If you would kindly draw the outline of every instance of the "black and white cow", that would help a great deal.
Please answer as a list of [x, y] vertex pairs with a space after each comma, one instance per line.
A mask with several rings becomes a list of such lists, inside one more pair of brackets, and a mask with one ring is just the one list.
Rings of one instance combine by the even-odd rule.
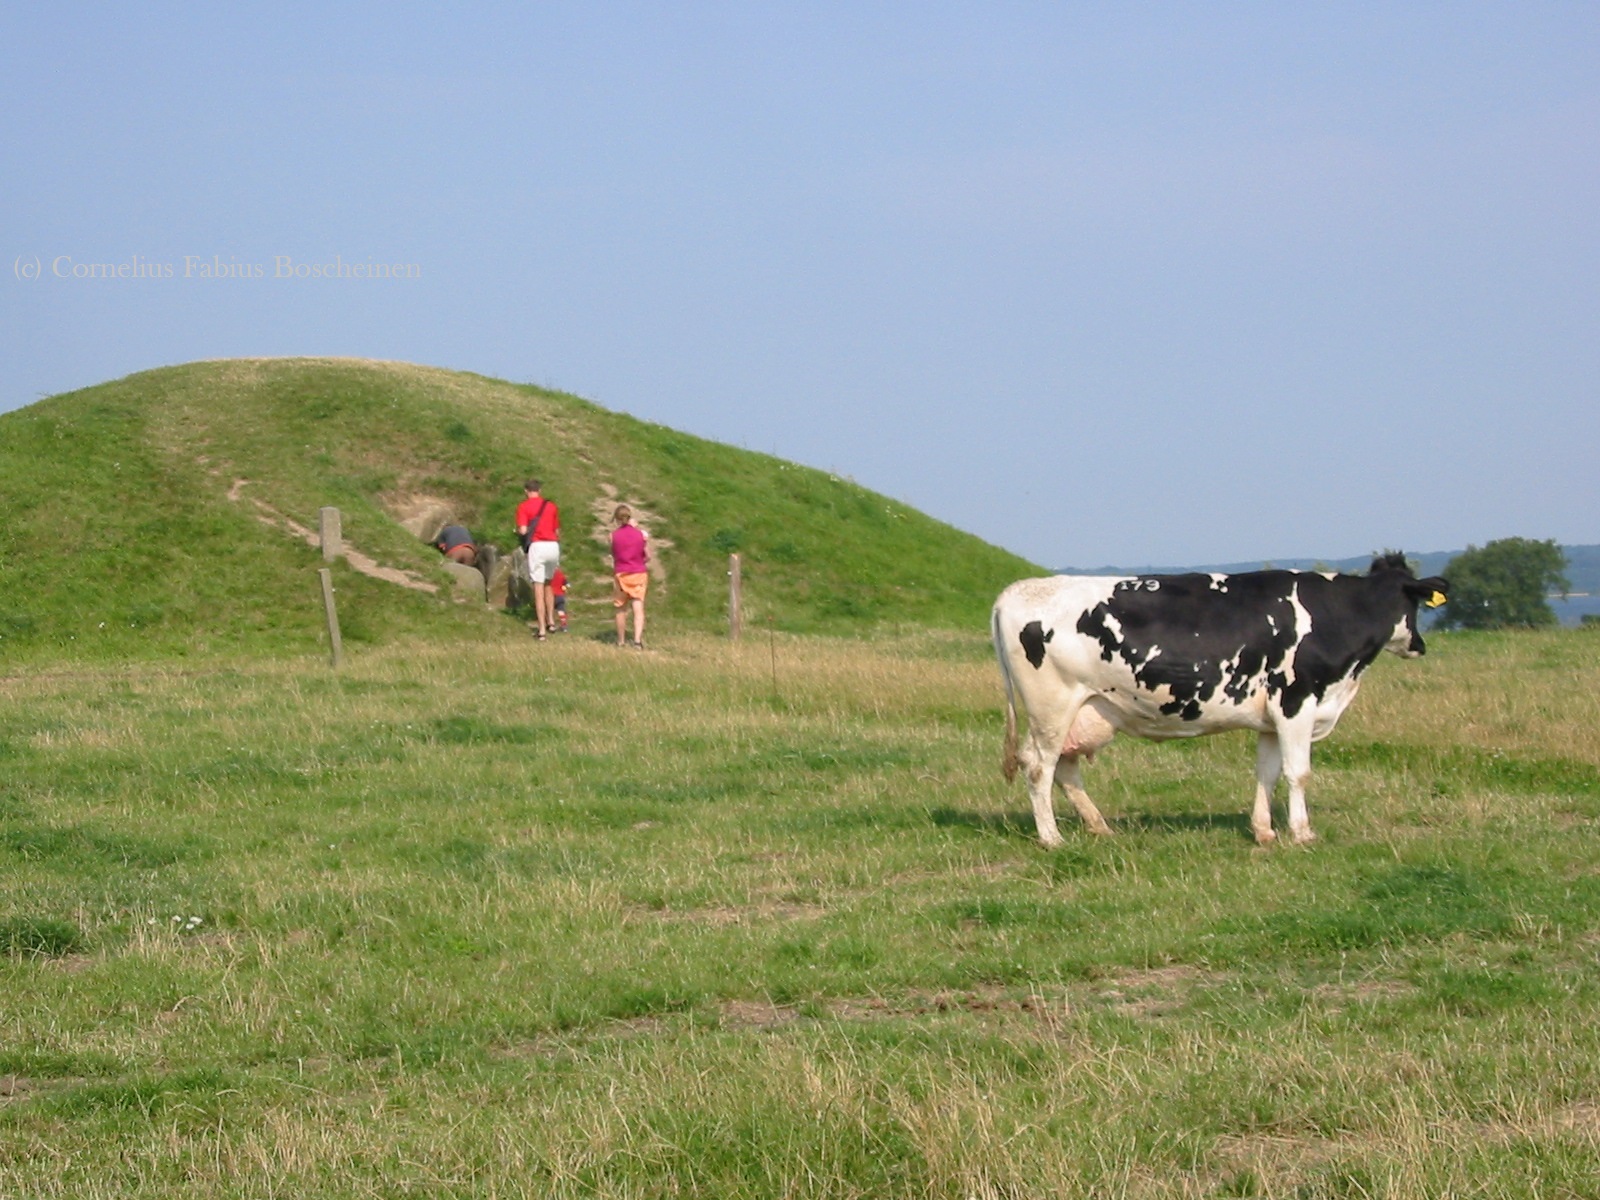
[[[1329, 734], [1358, 689], [1362, 674], [1382, 650], [1413, 658], [1426, 650], [1417, 625], [1418, 603], [1443, 604], [1449, 585], [1443, 578], [1416, 579], [1400, 554], [1376, 557], [1367, 576], [1276, 570], [1245, 573], [1123, 577], [1054, 577], [1017, 581], [1000, 594], [992, 613], [992, 631], [1006, 693], [1005, 776], [1011, 780], [1022, 765], [1040, 838], [1047, 847], [1062, 844], [1052, 803], [1052, 779], [1059, 784], [1092, 832], [1112, 832], [1082, 785], [1079, 762], [1108, 744], [1118, 731], [1160, 741], [1244, 728], [1258, 732], [1257, 785], [1250, 824], [1258, 844], [1272, 843], [1271, 798], [1280, 774], [1289, 781], [1289, 834], [1296, 843], [1313, 840], [1305, 799], [1313, 742]], [[1028, 731], [1018, 751], [1017, 700], [1027, 716]]]

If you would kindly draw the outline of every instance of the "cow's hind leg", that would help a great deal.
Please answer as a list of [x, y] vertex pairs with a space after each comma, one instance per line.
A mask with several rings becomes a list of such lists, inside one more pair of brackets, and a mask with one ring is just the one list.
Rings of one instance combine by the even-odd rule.
[[1271, 805], [1273, 795], [1282, 770], [1282, 756], [1278, 736], [1269, 732], [1262, 732], [1258, 738], [1256, 756], [1256, 775], [1257, 783], [1251, 817], [1251, 828], [1256, 842], [1263, 846], [1272, 844], [1277, 838], [1272, 826]]
[[1055, 778], [1090, 831], [1107, 836], [1113, 832], [1083, 786], [1080, 763], [1108, 745], [1116, 735], [1115, 724], [1104, 708], [1104, 702], [1099, 696], [1091, 696], [1076, 712], [1062, 744], [1061, 757], [1056, 767]]
[[1098, 708], [1094, 698], [1082, 692], [1067, 695], [1047, 713], [1031, 716], [1028, 737], [1018, 757], [1026, 778], [1039, 838], [1044, 846], [1054, 848], [1063, 844], [1053, 806], [1053, 786], [1058, 782], [1087, 826], [1094, 832], [1107, 835], [1112, 831], [1083, 788], [1078, 766], [1079, 758], [1088, 756], [1111, 740], [1116, 730]]
[[1059, 759], [1059, 743], [1052, 738], [1042, 743], [1051, 749], [1041, 750], [1041, 740], [1036, 731], [1030, 731], [1030, 736], [1025, 739], [1018, 756], [1028, 790], [1039, 840], [1047, 848], [1056, 848], [1064, 844], [1055, 816], [1052, 793], [1053, 779]]
[[1083, 786], [1078, 758], [1073, 755], [1064, 755], [1058, 760], [1055, 770], [1055, 779], [1071, 802], [1088, 829], [1095, 834], [1109, 835], [1113, 832]]

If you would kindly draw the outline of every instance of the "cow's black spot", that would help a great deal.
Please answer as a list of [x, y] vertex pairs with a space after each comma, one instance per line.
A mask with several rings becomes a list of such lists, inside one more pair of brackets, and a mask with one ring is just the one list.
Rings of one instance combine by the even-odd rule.
[[1027, 623], [1019, 633], [1019, 641], [1030, 664], [1036, 669], [1042, 666], [1045, 655], [1045, 647], [1053, 638], [1055, 630], [1044, 631], [1041, 622], [1036, 620]]
[[1195, 721], [1201, 718], [1202, 712], [1199, 700], [1192, 698], [1175, 700], [1160, 706], [1160, 711], [1165, 715], [1178, 717], [1181, 721]]
[[1367, 577], [1341, 576], [1330, 579], [1312, 573], [1299, 576], [1298, 600], [1310, 615], [1310, 628], [1294, 650], [1292, 674], [1281, 692], [1283, 712], [1292, 717], [1311, 699], [1320, 699], [1334, 683], [1359, 674], [1379, 655], [1399, 619], [1414, 618], [1416, 604], [1403, 595], [1403, 583], [1410, 579], [1410, 572], [1374, 563], [1373, 573]]
[[1079, 632], [1098, 641], [1104, 661], [1120, 658], [1132, 672], [1142, 690], [1169, 690], [1160, 711], [1186, 721], [1199, 720], [1203, 706], [1220, 690], [1234, 704], [1243, 703], [1271, 669], [1281, 669], [1296, 645], [1297, 634], [1291, 597], [1295, 578], [1285, 571], [1232, 576], [1225, 591], [1208, 575], [1185, 575], [1135, 580], [1118, 586], [1110, 598], [1084, 613], [1076, 626]]

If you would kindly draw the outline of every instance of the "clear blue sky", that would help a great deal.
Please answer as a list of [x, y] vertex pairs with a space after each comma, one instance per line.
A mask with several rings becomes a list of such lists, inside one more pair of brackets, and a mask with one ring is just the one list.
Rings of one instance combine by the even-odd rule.
[[[1511, 535], [1600, 543], [1600, 4], [1582, 3], [1386, 3], [699, 4], [536, 3], [450, 10], [404, 5], [7, 5], [0, 19], [0, 410], [158, 365], [233, 355], [346, 355], [406, 360], [555, 386], [656, 422], [838, 472], [1048, 566], [1167, 564], [1449, 549]], [[328, 262], [412, 264], [410, 280], [275, 278]], [[95, 268], [142, 266], [172, 277], [103, 279]], [[201, 278], [218, 265], [262, 278]]]

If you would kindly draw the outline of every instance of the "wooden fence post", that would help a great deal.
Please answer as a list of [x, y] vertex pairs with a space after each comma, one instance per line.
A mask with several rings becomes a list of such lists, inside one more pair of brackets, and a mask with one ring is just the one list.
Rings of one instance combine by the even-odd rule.
[[321, 507], [319, 515], [319, 534], [323, 559], [327, 562], [336, 561], [342, 554], [341, 511], [335, 507]]
[[736, 641], [740, 638], [742, 627], [742, 598], [741, 559], [739, 553], [732, 553], [730, 557], [729, 577], [730, 581], [729, 615], [730, 631], [730, 639]]
[[342, 644], [336, 611], [331, 573], [330, 569], [324, 568], [318, 571], [320, 580], [331, 651], [331, 666], [337, 670], [342, 664]]

